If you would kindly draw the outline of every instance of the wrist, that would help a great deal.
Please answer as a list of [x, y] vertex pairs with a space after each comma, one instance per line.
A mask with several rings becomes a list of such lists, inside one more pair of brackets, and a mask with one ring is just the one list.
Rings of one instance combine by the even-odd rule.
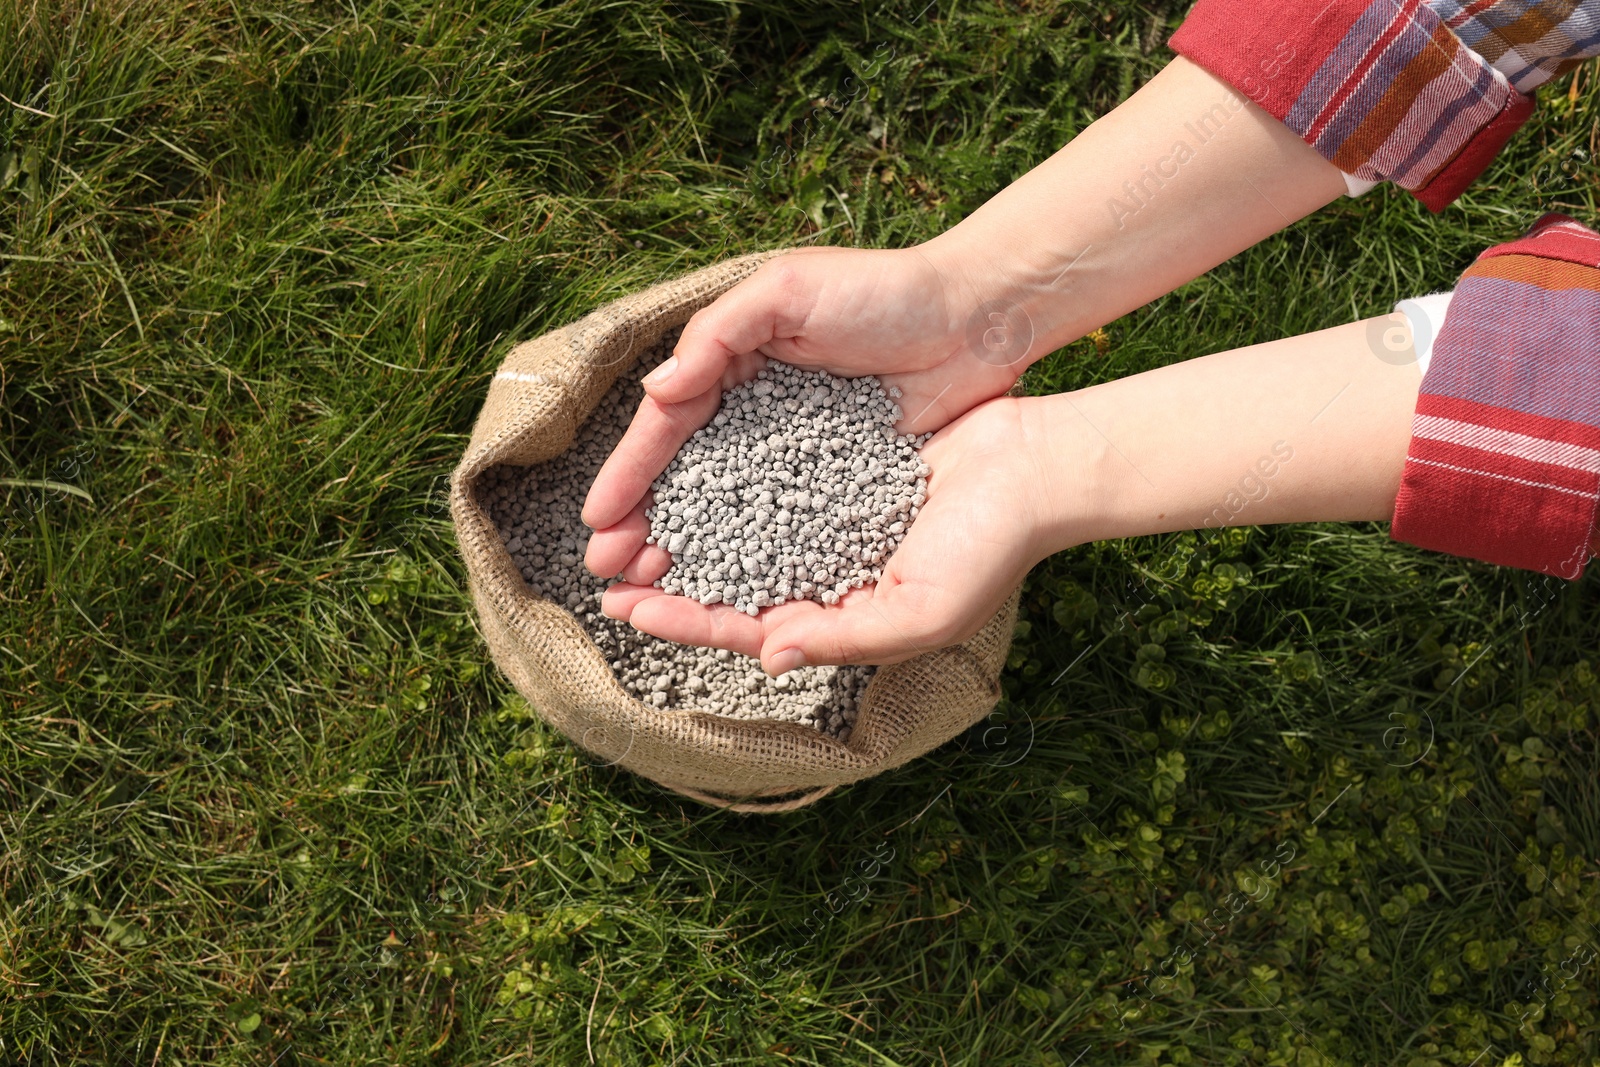
[[[942, 278], [944, 303], [949, 309], [952, 336], [985, 362], [1008, 367], [1017, 378], [1034, 363], [1098, 325], [1092, 304], [1072, 302], [1073, 321], [1063, 320], [1068, 286], [1059, 284], [1063, 266], [1047, 248], [1029, 246], [974, 216], [917, 247], [917, 251]], [[995, 255], [995, 249], [1005, 249], [1005, 255]]]
[[1094, 432], [1082, 416], [1072, 410], [1080, 392], [1017, 399], [1022, 433], [1020, 450], [1032, 465], [1026, 477], [1037, 488], [1030, 528], [1034, 559], [1039, 560], [1077, 545], [1118, 536], [1119, 481], [1126, 469], [1105, 437]]

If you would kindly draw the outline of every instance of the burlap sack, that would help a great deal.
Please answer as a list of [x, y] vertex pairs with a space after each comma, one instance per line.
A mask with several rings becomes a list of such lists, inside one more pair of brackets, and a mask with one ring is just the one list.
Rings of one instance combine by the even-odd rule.
[[621, 374], [629, 373], [638, 354], [777, 253], [760, 253], [727, 261], [618, 300], [567, 326], [515, 347], [494, 377], [464, 457], [451, 478], [451, 511], [472, 594], [493, 659], [544, 720], [590, 752], [696, 800], [741, 811], [788, 811], [816, 801], [836, 787], [894, 768], [944, 743], [988, 714], [1000, 698], [999, 677], [1010, 645], [1020, 588], [974, 638], [877, 671], [868, 685], [848, 744], [792, 722], [731, 719], [702, 711], [653, 709], [625, 692], [597, 648], [566, 609], [530, 593], [478, 496], [479, 476], [494, 465], [533, 465], [568, 449], [579, 426]]

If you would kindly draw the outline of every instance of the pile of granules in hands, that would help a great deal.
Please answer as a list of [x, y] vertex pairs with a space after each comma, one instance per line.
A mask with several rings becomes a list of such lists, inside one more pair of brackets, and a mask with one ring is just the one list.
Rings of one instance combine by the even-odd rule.
[[[589, 531], [581, 522], [581, 507], [596, 474], [623, 434], [644, 393], [634, 375], [619, 380], [595, 408], [566, 452], [534, 467], [493, 467], [480, 481], [480, 498], [530, 591], [568, 609], [596, 644], [627, 692], [647, 705], [664, 710], [699, 710], [741, 719], [775, 719], [799, 723], [848, 741], [857, 718], [859, 702], [874, 668], [820, 666], [799, 668], [777, 679], [767, 677], [756, 660], [726, 651], [681, 645], [655, 638], [600, 613], [600, 595], [613, 580], [594, 577], [582, 564]], [[641, 355], [636, 375], [641, 376], [667, 357], [678, 335], [671, 330], [653, 349]], [[908, 515], [920, 504], [912, 493]]]
[[773, 362], [752, 380], [725, 392], [714, 420], [692, 436], [653, 486], [649, 542], [668, 550], [674, 563], [657, 585], [666, 592], [692, 597], [707, 605], [724, 603], [748, 614], [795, 599], [809, 599], [832, 605], [853, 589], [879, 580], [885, 563], [926, 500], [927, 467], [917, 453], [928, 436], [897, 435], [899, 389], [884, 392], [875, 376], [847, 379]]

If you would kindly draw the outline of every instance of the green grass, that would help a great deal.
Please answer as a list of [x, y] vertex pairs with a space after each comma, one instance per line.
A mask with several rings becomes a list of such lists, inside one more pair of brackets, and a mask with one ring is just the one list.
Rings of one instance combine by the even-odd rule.
[[[639, 286], [739, 252], [805, 241], [897, 247], [940, 232], [1159, 70], [1182, 4], [834, 5], [316, 0], [30, 1], [0, 14], [0, 585], [0, 1063], [66, 1064], [1350, 1064], [1598, 1063], [1600, 794], [1592, 578], [1569, 587], [1392, 543], [1380, 524], [1242, 530], [1091, 545], [1055, 558], [1033, 575], [999, 713], [936, 754], [783, 819], [717, 815], [589, 759], [536, 721], [489, 663], [465, 596], [442, 494], [492, 370], [509, 347]], [[1588, 72], [1549, 88], [1542, 111], [1459, 205], [1437, 218], [1394, 189], [1342, 202], [1119, 323], [1031, 371], [1036, 389], [1072, 387], [1384, 310], [1395, 297], [1447, 285], [1477, 251], [1559, 206], [1593, 221], [1593, 171], [1561, 165], [1593, 147], [1600, 97]]]

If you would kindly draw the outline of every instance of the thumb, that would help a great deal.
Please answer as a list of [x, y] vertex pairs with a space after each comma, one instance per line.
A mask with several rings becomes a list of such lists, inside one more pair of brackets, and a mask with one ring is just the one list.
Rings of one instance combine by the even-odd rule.
[[688, 321], [670, 359], [642, 380], [647, 392], [661, 403], [679, 403], [706, 392], [720, 381], [734, 360], [776, 339], [792, 337], [802, 329], [815, 298], [814, 271], [800, 264], [806, 257], [796, 250], [766, 263]]
[[884, 664], [902, 661], [947, 645], [960, 638], [954, 621], [929, 602], [928, 589], [903, 583], [890, 586], [880, 585], [856, 590], [842, 600], [838, 608], [797, 614], [772, 630], [762, 643], [760, 660], [766, 673], [775, 676], [800, 666], [827, 664]]

